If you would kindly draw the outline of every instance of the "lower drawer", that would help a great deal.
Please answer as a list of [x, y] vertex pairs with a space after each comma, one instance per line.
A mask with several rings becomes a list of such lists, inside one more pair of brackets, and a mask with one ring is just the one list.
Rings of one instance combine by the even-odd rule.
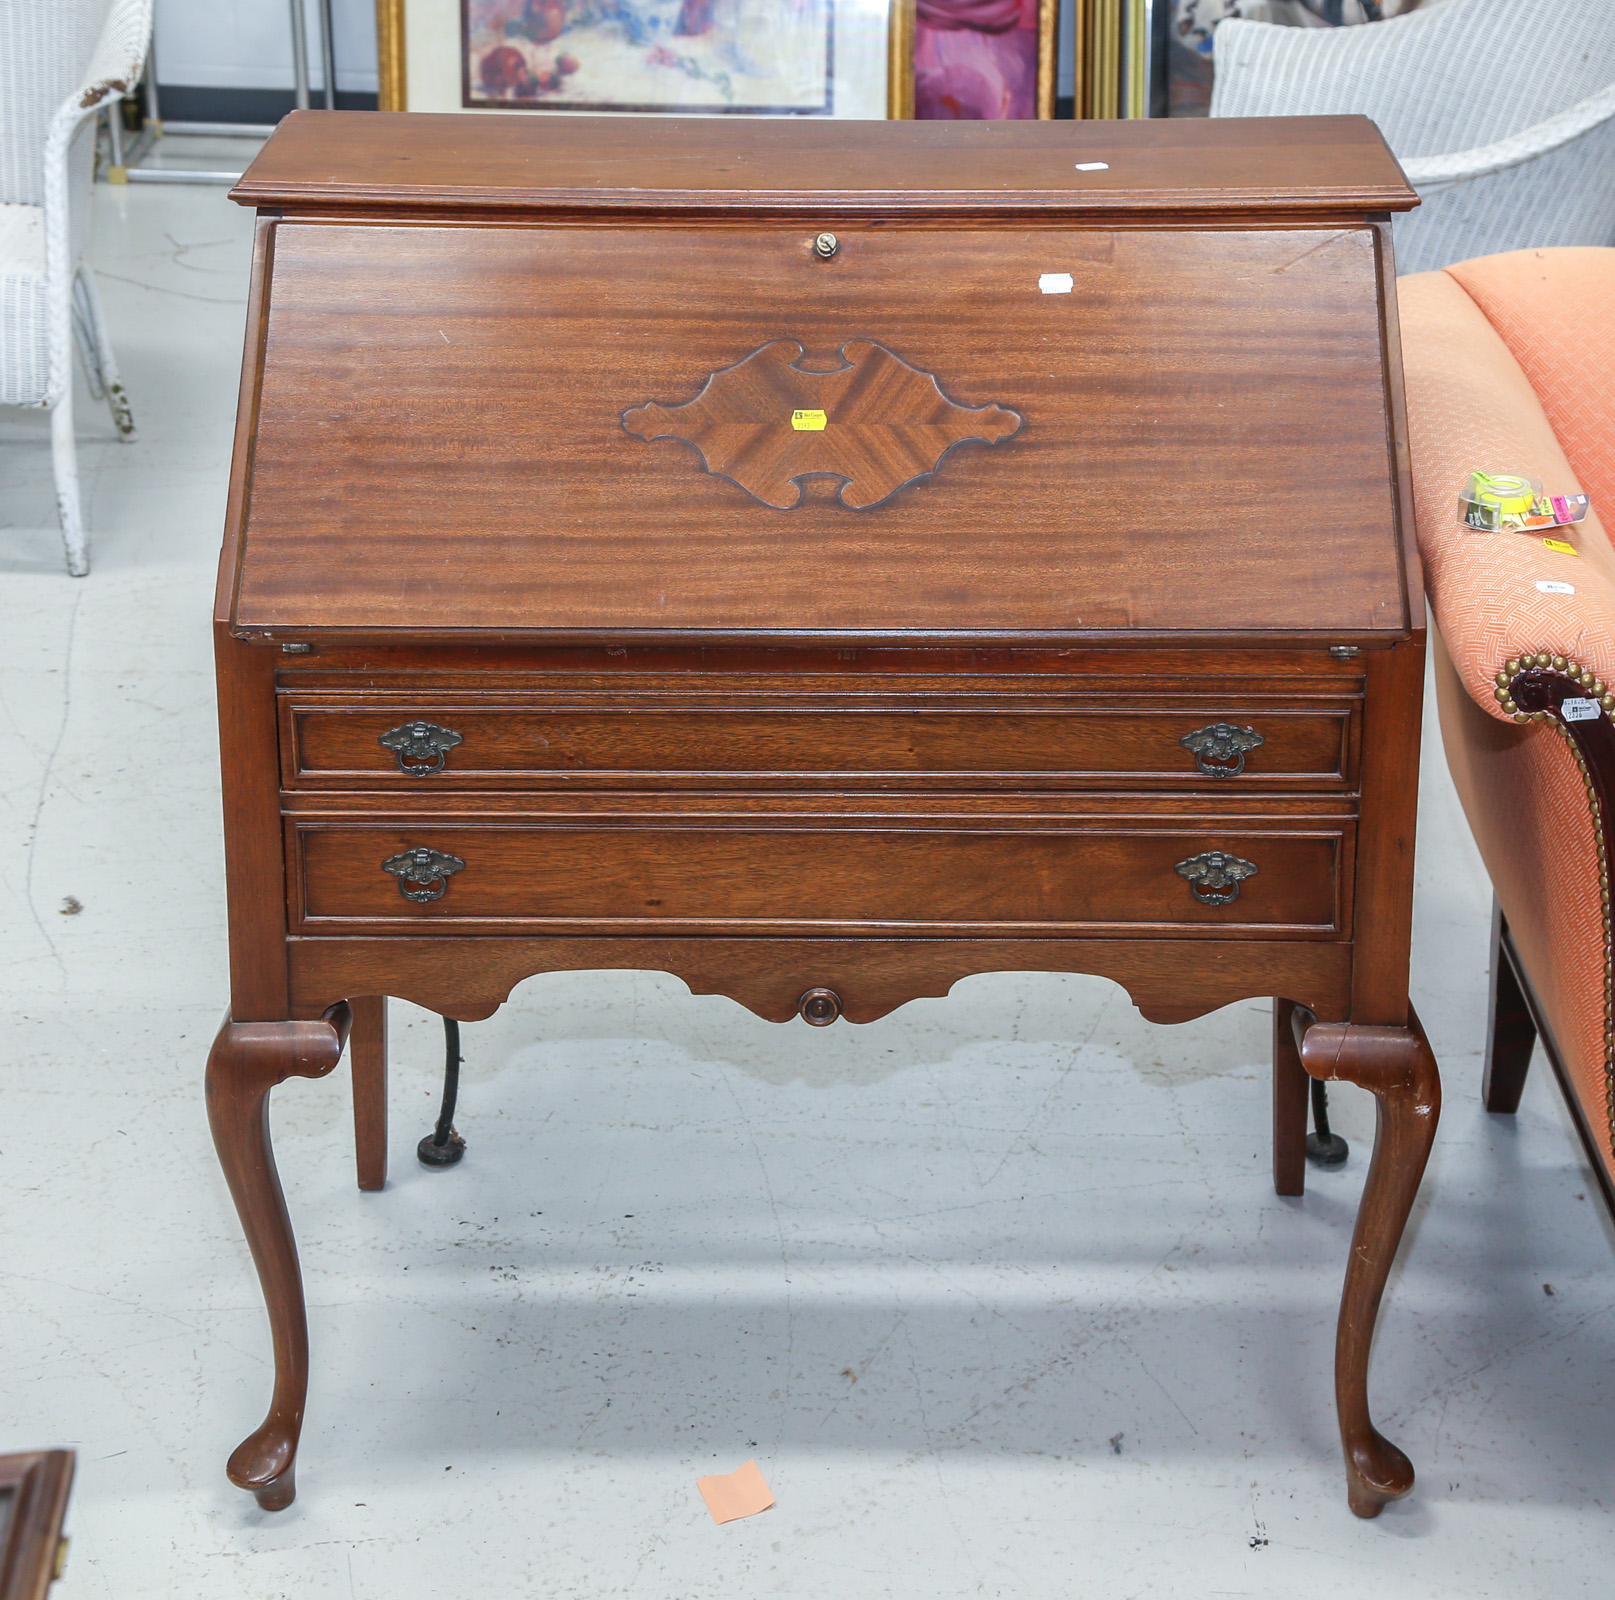
[[307, 932], [406, 930], [544, 932], [1006, 932], [1066, 935], [1250, 931], [1306, 937], [1342, 936], [1349, 922], [1351, 822], [1287, 818], [1268, 827], [1141, 827], [1125, 818], [1068, 822], [923, 820], [882, 826], [812, 826], [795, 819], [726, 823], [703, 819], [552, 823], [358, 822], [297, 818], [288, 821], [293, 925]]

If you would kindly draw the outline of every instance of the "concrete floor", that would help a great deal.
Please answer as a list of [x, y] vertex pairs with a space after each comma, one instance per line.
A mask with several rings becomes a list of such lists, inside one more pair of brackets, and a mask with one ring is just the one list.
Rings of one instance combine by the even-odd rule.
[[[250, 221], [216, 189], [102, 189], [94, 255], [142, 437], [119, 447], [104, 412], [84, 401], [79, 432], [95, 569], [81, 582], [62, 572], [43, 416], [0, 412], [0, 864], [6, 1044], [0, 1150], [0, 1449], [72, 1444], [80, 1461], [64, 1600], [86, 1597], [701, 1597], [1208, 1597], [1372, 1592], [1380, 1600], [1609, 1594], [1615, 1351], [1611, 1234], [1546, 1071], [1538, 1066], [1517, 1119], [1490, 1119], [1477, 1104], [1489, 889], [1433, 744], [1424, 779], [1414, 990], [1446, 1075], [1447, 1108], [1425, 1192], [1382, 1321], [1372, 1385], [1381, 1425], [1416, 1461], [1417, 1494], [1370, 1524], [1347, 1513], [1330, 1397], [1335, 1301], [1371, 1134], [1371, 1101], [1347, 1089], [1334, 1102], [1354, 1159], [1298, 1201], [1275, 1198], [1268, 1178], [1267, 1008], [1251, 1002], [1172, 1030], [1145, 1024], [1105, 981], [1031, 975], [981, 977], [866, 1028], [776, 1027], [661, 975], [581, 974], [532, 979], [493, 1021], [466, 1028], [465, 1164], [429, 1174], [411, 1156], [433, 1113], [441, 1039], [434, 1018], [395, 1004], [393, 1182], [379, 1195], [353, 1188], [344, 1073], [277, 1092], [278, 1149], [308, 1277], [315, 1365], [296, 1507], [270, 1516], [224, 1482], [224, 1456], [262, 1414], [270, 1355], [259, 1295], [205, 1132], [200, 1068], [227, 994], [208, 619], [238, 373]], [[693, 1480], [756, 1456], [779, 1499], [771, 1512], [720, 1528], [709, 1522]]]

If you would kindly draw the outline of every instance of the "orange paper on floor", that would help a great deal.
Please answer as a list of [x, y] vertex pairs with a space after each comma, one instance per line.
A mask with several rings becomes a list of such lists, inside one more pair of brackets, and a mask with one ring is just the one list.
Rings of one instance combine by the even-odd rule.
[[697, 1486], [715, 1522], [721, 1524], [756, 1514], [773, 1506], [774, 1498], [754, 1458], [732, 1473], [704, 1477], [698, 1480]]

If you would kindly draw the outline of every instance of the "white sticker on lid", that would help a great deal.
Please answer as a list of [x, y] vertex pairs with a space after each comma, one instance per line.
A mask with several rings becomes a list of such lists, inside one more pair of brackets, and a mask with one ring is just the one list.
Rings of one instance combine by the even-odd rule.
[[1039, 276], [1038, 284], [1041, 294], [1067, 294], [1073, 292], [1074, 280], [1071, 273], [1045, 273]]
[[1601, 714], [1601, 705], [1597, 699], [1579, 697], [1570, 697], [1561, 702], [1561, 713], [1567, 722], [1577, 722], [1597, 719]]
[[1105, 162], [1088, 162], [1075, 164], [1075, 171], [1100, 171], [1109, 169], [1109, 164]]
[[1536, 587], [1539, 592], [1550, 594], [1571, 595], [1576, 593], [1574, 585], [1566, 582], [1555, 580], [1537, 580]]

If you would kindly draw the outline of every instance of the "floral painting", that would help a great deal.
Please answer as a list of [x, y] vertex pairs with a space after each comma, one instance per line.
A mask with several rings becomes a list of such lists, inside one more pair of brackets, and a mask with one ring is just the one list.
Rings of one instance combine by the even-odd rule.
[[1038, 0], [916, 0], [914, 63], [914, 115], [916, 119], [1029, 119], [1037, 117], [1037, 87], [1040, 38]]
[[478, 108], [715, 113], [834, 114], [834, 0], [462, 0], [464, 106]]

